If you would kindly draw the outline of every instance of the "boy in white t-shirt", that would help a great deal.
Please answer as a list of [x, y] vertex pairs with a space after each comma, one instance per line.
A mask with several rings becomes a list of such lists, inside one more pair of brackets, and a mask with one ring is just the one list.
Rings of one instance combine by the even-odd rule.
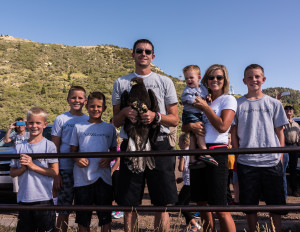
[[[15, 150], [16, 153], [20, 154], [20, 159], [13, 159], [11, 163], [10, 174], [13, 177], [18, 176], [19, 186], [19, 190], [17, 196], [17, 200], [20, 205], [53, 205], [52, 193], [53, 179], [58, 173], [58, 162], [56, 158], [52, 159], [45, 159], [41, 158], [37, 159], [32, 159], [29, 153], [56, 153], [56, 148], [53, 142], [50, 141], [43, 137], [43, 130], [47, 125], [47, 113], [42, 108], [34, 107], [27, 112], [27, 128], [30, 134], [28, 141], [25, 141], [16, 145]], [[44, 231], [56, 231], [55, 222], [55, 211], [20, 211], [19, 214], [17, 227], [16, 231], [19, 232]]]
[[[70, 107], [70, 110], [60, 115], [55, 118], [52, 130], [52, 140], [57, 147], [57, 151], [62, 153], [66, 153], [70, 152], [70, 140], [74, 125], [83, 121], [87, 121], [89, 117], [82, 113], [82, 109], [86, 102], [86, 92], [84, 88], [80, 86], [72, 86], [68, 92], [67, 101]], [[73, 205], [74, 195], [73, 185], [74, 187], [73, 170], [74, 163], [72, 158], [59, 158], [59, 174], [54, 179], [54, 191], [57, 191], [58, 195], [58, 205]], [[62, 232], [66, 232], [68, 228], [68, 220], [70, 212], [66, 211], [60, 211], [57, 220], [57, 228]]]
[[[86, 107], [89, 114], [89, 120], [75, 125], [70, 142], [71, 148], [70, 146], [71, 152], [101, 152], [116, 151], [117, 144], [116, 141], [116, 131], [114, 125], [102, 121], [101, 117], [106, 108], [105, 97], [101, 92], [94, 92], [89, 95]], [[76, 163], [74, 167], [74, 171], [75, 205], [112, 205], [112, 182], [110, 164], [114, 157], [110, 158], [75, 158], [73, 159]], [[89, 231], [92, 212], [78, 211], [76, 214], [76, 224], [78, 222], [79, 232]], [[111, 212], [97, 211], [99, 226], [103, 227], [101, 231], [111, 231]]]

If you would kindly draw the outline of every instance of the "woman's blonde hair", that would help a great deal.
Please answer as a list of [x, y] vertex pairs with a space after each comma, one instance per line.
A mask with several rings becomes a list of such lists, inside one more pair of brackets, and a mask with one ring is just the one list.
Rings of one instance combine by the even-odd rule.
[[208, 76], [210, 76], [213, 71], [220, 70], [223, 72], [224, 79], [223, 92], [224, 94], [228, 94], [229, 90], [230, 83], [229, 80], [228, 72], [227, 68], [223, 65], [219, 64], [213, 64], [215, 65], [211, 65], [206, 71], [203, 78], [202, 77], [201, 83], [210, 91], [208, 87]]

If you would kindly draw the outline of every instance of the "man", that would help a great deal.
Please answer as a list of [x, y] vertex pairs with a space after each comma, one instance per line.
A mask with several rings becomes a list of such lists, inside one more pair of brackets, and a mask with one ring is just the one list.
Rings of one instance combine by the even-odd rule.
[[[173, 127], [178, 125], [178, 111], [176, 90], [172, 81], [168, 77], [155, 73], [151, 71], [151, 61], [155, 58], [153, 45], [149, 40], [143, 39], [136, 41], [133, 47], [132, 57], [135, 62], [135, 72], [117, 79], [114, 84], [112, 97], [113, 111], [113, 122], [116, 127], [122, 126], [126, 118], [135, 124], [136, 120], [137, 112], [130, 107], [126, 107], [120, 110], [121, 95], [126, 90], [129, 92], [131, 88], [130, 80], [135, 77], [139, 77], [143, 78], [146, 88], [153, 90], [158, 100], [159, 108], [159, 112], [153, 112], [149, 110], [140, 116], [145, 124], [150, 124], [154, 121], [161, 123], [160, 133], [152, 150], [171, 150], [172, 148], [169, 143], [168, 136], [170, 132], [169, 127]], [[118, 205], [131, 206], [137, 206], [141, 204], [144, 191], [145, 181], [146, 180], [152, 204], [156, 206], [165, 206], [170, 204], [174, 204], [177, 200], [177, 193], [174, 170], [175, 170], [175, 156], [165, 157], [155, 156], [155, 168], [151, 170], [147, 167], [144, 172], [138, 173], [133, 173], [127, 166], [125, 158], [122, 158], [120, 164], [120, 170], [117, 199]], [[155, 212], [155, 228], [161, 226], [161, 230], [168, 231], [169, 227], [169, 216], [168, 212]], [[137, 224], [137, 212], [125, 212], [124, 219], [125, 231], [134, 231], [134, 228]], [[120, 136], [124, 139], [120, 149], [125, 151], [128, 143], [127, 136], [122, 128]]]
[[[300, 127], [297, 122], [296, 122], [292, 119], [294, 115], [294, 111], [293, 107], [288, 105], [284, 107], [287, 118], [288, 118], [289, 124], [285, 125], [284, 128], [285, 143], [287, 147], [293, 147], [298, 146], [300, 145], [299, 140], [300, 131]], [[290, 182], [290, 187], [292, 192], [292, 196], [299, 197], [300, 195], [297, 190], [297, 169], [296, 171], [298, 160], [298, 152], [293, 152], [289, 153], [289, 162]]]

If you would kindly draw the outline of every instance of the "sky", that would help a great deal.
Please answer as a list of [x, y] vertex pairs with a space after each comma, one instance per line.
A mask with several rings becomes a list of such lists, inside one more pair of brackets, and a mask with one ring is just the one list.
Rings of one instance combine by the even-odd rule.
[[244, 69], [248, 64], [257, 63], [264, 67], [267, 79], [262, 88], [277, 87], [285, 87], [300, 90], [299, 72], [292, 70], [300, 67], [300, 0], [294, 0], [169, 0], [138, 1], [134, 0], [74, 0], [70, 1], [64, 0], [11, 0], [1, 2], [0, 25], [0, 34], [13, 36], [43, 43], [63, 44], [73, 46], [93, 46], [105, 44], [110, 44], [128, 48], [132, 48], [133, 44], [137, 39], [146, 38], [153, 42], [156, 56], [153, 63], [166, 73], [175, 77], [183, 76], [182, 69], [187, 65], [194, 64], [199, 65], [203, 76], [208, 67], [213, 64], [224, 64], [228, 69], [230, 82], [235, 94], [247, 94], [247, 87], [242, 83]]

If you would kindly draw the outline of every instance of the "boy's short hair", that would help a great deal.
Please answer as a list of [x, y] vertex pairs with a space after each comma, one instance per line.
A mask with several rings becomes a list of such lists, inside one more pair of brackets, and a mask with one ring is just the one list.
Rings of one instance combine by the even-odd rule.
[[294, 110], [293, 106], [289, 105], [286, 105], [284, 108], [284, 110]]
[[44, 117], [44, 120], [47, 121], [48, 114], [47, 113], [43, 108], [39, 107], [34, 107], [30, 109], [27, 113], [27, 120], [30, 116], [34, 115], [38, 115]]
[[106, 106], [106, 100], [105, 95], [101, 92], [94, 92], [90, 93], [88, 97], [87, 104], [88, 105], [90, 100], [95, 99], [102, 100], [103, 102], [103, 106]]
[[208, 84], [207, 86], [208, 81], [208, 77], [213, 71], [220, 70], [223, 72], [224, 79], [223, 92], [228, 95], [230, 83], [229, 80], [228, 72], [227, 68], [223, 65], [219, 64], [213, 64], [215, 65], [211, 65], [206, 71], [201, 81], [201, 82], [204, 86], [208, 88]]
[[80, 91], [84, 92], [85, 96], [86, 95], [86, 91], [83, 87], [79, 86], [73, 86], [69, 89], [67, 99], [69, 98], [73, 91]]
[[137, 44], [142, 43], [147, 43], [151, 45], [152, 47], [152, 54], [154, 54], [154, 46], [150, 40], [146, 39], [141, 39], [137, 40], [134, 44], [133, 49], [133, 53], [135, 53], [135, 51]]
[[264, 68], [258, 64], [251, 64], [247, 66], [244, 71], [244, 78], [246, 73], [246, 72], [251, 69], [261, 69], [261, 70], [264, 76]]
[[201, 71], [199, 66], [197, 65], [189, 65], [183, 68], [183, 73], [184, 73], [191, 70], [195, 71], [198, 75], [201, 75]]

